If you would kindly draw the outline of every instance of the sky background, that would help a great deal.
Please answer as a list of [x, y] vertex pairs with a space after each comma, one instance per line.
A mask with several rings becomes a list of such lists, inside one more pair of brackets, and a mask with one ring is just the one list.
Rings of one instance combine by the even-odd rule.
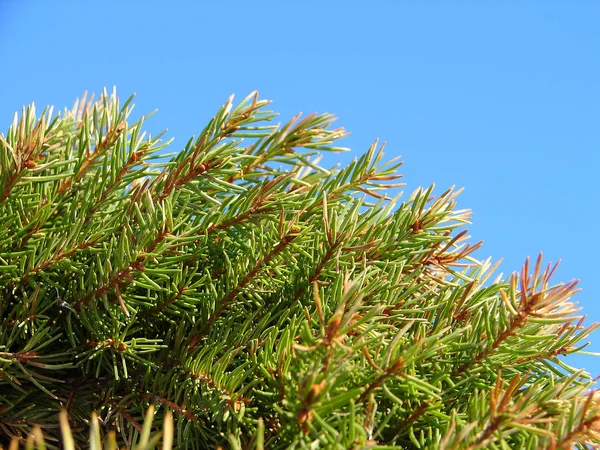
[[[167, 128], [175, 141], [169, 149], [181, 149], [192, 134], [197, 134], [232, 92], [240, 100], [255, 88], [286, 121], [298, 112], [332, 112], [352, 135], [340, 143], [353, 149], [351, 154], [325, 155], [324, 166], [348, 162], [366, 150], [376, 137], [387, 141], [386, 157], [402, 156], [406, 194], [435, 182], [438, 195], [453, 185], [465, 188], [457, 206], [473, 210], [473, 225], [469, 227], [473, 241], [486, 241], [478, 257], [504, 258], [501, 270], [506, 274], [519, 269], [526, 258], [544, 252], [545, 261], [562, 260], [555, 281], [581, 280], [582, 292], [576, 297], [591, 322], [600, 321], [599, 241], [594, 227], [598, 221], [600, 114], [600, 40], [598, 32], [600, 1], [559, 2], [363, 2], [342, 1], [248, 2], [60, 1], [0, 0], [0, 132], [6, 133], [15, 111], [34, 100], [37, 106], [69, 107], [85, 90], [98, 93], [115, 85], [121, 98], [136, 92], [136, 111], [140, 114], [160, 110], [146, 125], [152, 133]], [[600, 376], [600, 357], [570, 357], [569, 362]], [[596, 332], [590, 350], [600, 352], [600, 332]]]

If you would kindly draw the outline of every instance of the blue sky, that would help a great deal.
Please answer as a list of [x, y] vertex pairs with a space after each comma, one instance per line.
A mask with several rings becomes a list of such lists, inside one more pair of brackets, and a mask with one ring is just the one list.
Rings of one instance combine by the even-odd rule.
[[[465, 188], [458, 207], [473, 209], [472, 239], [486, 241], [479, 257], [505, 258], [500, 270], [506, 274], [519, 269], [526, 258], [544, 251], [545, 261], [563, 260], [555, 281], [581, 279], [582, 292], [576, 297], [588, 315], [588, 323], [600, 320], [599, 242], [594, 227], [598, 220], [598, 181], [600, 129], [600, 41], [597, 29], [599, 2], [386, 2], [318, 1], [276, 2], [160, 2], [148, 1], [56, 2], [0, 0], [0, 130], [5, 133], [15, 111], [33, 100], [38, 105], [70, 106], [85, 90], [96, 92], [115, 85], [123, 98], [135, 92], [138, 114], [160, 109], [147, 125], [152, 132], [167, 128], [174, 139], [172, 150], [183, 146], [191, 134], [196, 134], [232, 92], [240, 99], [256, 88], [287, 121], [297, 112], [333, 112], [339, 117], [338, 123], [353, 134], [342, 143], [354, 149], [351, 154], [326, 156], [326, 165], [347, 161], [365, 151], [376, 137], [388, 142], [386, 156], [403, 156], [406, 192], [435, 183], [439, 194], [452, 185]], [[569, 361], [600, 376], [600, 358], [576, 357]], [[589, 350], [600, 351], [600, 331]]]

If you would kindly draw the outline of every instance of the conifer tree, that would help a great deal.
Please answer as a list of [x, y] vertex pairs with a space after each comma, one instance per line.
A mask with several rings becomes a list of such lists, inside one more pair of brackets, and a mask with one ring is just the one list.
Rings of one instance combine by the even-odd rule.
[[595, 325], [586, 328], [573, 300], [577, 282], [553, 283], [554, 265], [544, 266], [541, 256], [511, 276], [494, 275], [497, 264], [472, 256], [481, 243], [470, 244], [466, 229], [470, 212], [456, 209], [454, 188], [435, 196], [432, 187], [417, 190], [407, 199], [390, 194], [399, 186], [398, 161], [383, 162], [383, 146], [374, 143], [366, 153], [341, 169], [320, 166], [320, 152], [342, 151], [335, 143], [347, 133], [332, 126], [331, 114], [298, 116], [283, 125], [274, 124], [266, 102], [254, 93], [235, 106], [231, 97], [200, 133], [174, 154], [163, 153], [169, 143], [142, 131], [146, 116], [133, 123], [131, 98], [121, 106], [115, 94], [104, 93], [96, 102], [84, 96], [72, 109], [56, 115], [48, 108], [38, 118], [33, 105], [23, 110], [0, 141], [0, 444], [25, 443], [33, 427], [41, 429], [49, 448], [63, 447], [58, 415], [70, 424], [75, 446], [88, 447], [89, 423], [102, 437], [113, 431], [119, 444], [130, 446], [149, 435], [141, 429], [145, 413], [150, 407], [158, 430], [169, 413], [174, 421], [173, 443], [176, 448], [473, 449], [477, 448], [562, 449], [600, 445], [600, 406], [589, 374], [566, 365], [560, 356], [580, 352]]

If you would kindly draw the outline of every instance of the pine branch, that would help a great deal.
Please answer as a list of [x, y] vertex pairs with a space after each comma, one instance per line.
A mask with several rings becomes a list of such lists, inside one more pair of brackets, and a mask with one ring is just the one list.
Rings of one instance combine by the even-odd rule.
[[91, 417], [92, 430], [117, 445], [155, 446], [144, 420], [148, 406], [156, 408], [155, 427], [169, 424], [161, 410], [172, 411], [176, 419], [175, 446], [198, 448], [366, 448], [563, 448], [599, 444], [597, 395], [589, 392], [594, 382], [586, 372], [569, 367], [561, 357], [580, 352], [598, 324], [587, 325], [572, 299], [578, 283], [553, 284], [556, 266], [541, 267], [541, 255], [530, 273], [528, 260], [518, 276], [491, 278], [499, 264], [476, 259], [482, 243], [471, 243], [464, 226], [470, 222], [470, 212], [456, 209], [457, 190], [452, 188], [436, 197], [433, 186], [417, 190], [401, 203], [392, 191], [399, 187], [398, 161], [383, 162], [383, 147], [378, 142], [344, 168], [321, 168], [319, 152], [347, 150], [336, 144], [347, 132], [332, 126], [332, 114], [299, 115], [281, 125], [270, 122], [275, 116], [255, 92], [235, 106], [231, 97], [200, 132], [165, 162], [160, 152], [170, 143], [143, 133], [144, 118], [131, 120], [132, 98], [121, 106], [115, 94], [104, 93], [97, 102], [85, 97], [71, 109], [54, 117], [48, 109], [38, 119], [30, 106], [0, 138], [0, 361], [0, 445], [7, 445], [12, 436], [23, 444], [43, 432], [49, 448], [56, 448], [63, 438], [57, 423], [70, 424], [73, 445], [88, 445], [84, 431]]

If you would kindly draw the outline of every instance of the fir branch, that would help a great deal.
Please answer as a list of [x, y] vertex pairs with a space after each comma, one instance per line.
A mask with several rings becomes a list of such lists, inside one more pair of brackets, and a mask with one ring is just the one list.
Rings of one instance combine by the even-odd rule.
[[331, 126], [331, 114], [297, 116], [282, 125], [270, 123], [274, 116], [254, 92], [236, 106], [230, 98], [197, 136], [166, 162], [155, 162], [165, 145], [159, 137], [143, 137], [143, 119], [131, 123], [131, 98], [121, 107], [115, 94], [104, 93], [98, 102], [85, 98], [57, 117], [47, 111], [37, 120], [31, 107], [0, 138], [0, 272], [0, 444], [3, 434], [26, 440], [32, 426], [39, 426], [53, 443], [59, 442], [58, 415], [62, 405], [68, 408], [74, 443], [85, 445], [81, 430], [95, 408], [103, 419], [91, 419], [98, 432], [116, 426], [120, 445], [133, 446], [135, 436], [148, 434], [141, 422], [148, 404], [176, 412], [178, 428], [173, 440], [177, 447], [248, 447], [261, 438], [267, 448], [361, 448], [374, 445], [389, 448], [558, 448], [599, 444], [597, 397], [588, 393], [594, 382], [586, 373], [569, 367], [558, 356], [580, 352], [596, 325], [587, 326], [572, 300], [577, 283], [549, 284], [556, 266], [542, 270], [540, 257], [530, 275], [528, 260], [519, 276], [487, 282], [498, 265], [473, 257], [482, 243], [471, 244], [463, 226], [470, 221], [469, 211], [456, 209], [457, 189], [434, 196], [434, 186], [417, 190], [398, 206], [390, 191], [400, 186], [397, 161], [382, 163], [384, 146], [375, 142], [366, 153], [341, 169], [321, 168], [319, 151], [345, 151], [335, 143], [347, 133]]

